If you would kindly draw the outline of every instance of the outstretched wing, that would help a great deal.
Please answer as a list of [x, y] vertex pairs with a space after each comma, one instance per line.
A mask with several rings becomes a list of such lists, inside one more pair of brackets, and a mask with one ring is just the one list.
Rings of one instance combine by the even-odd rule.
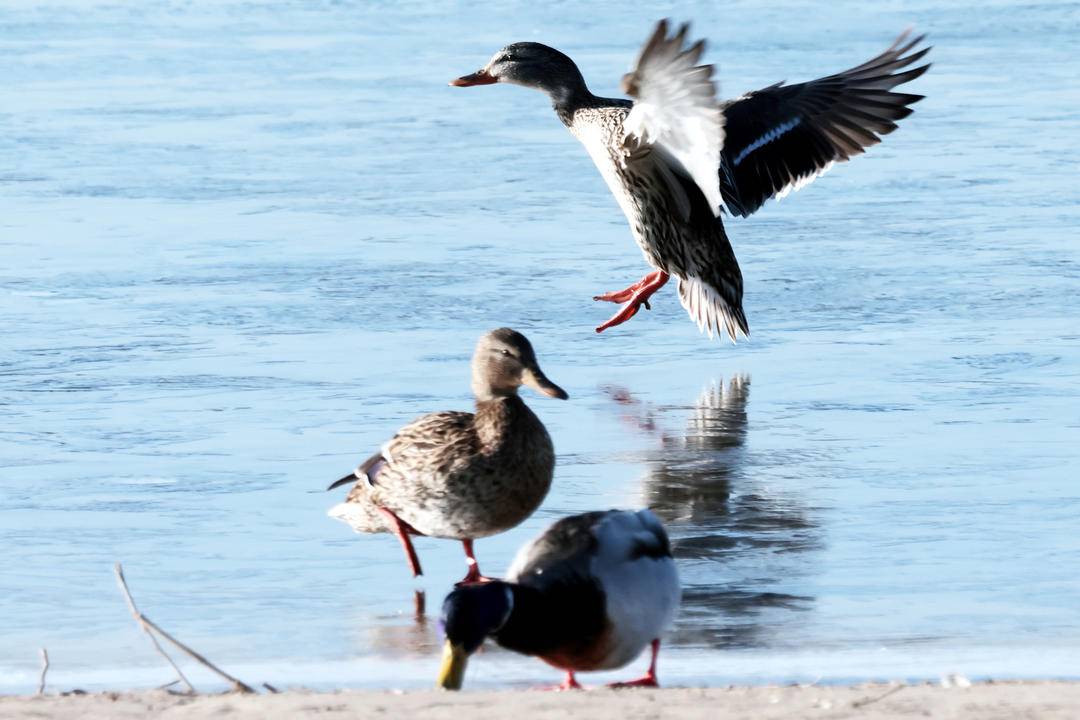
[[675, 34], [668, 38], [668, 22], [662, 19], [642, 49], [634, 70], [623, 77], [623, 90], [636, 100], [623, 125], [628, 145], [646, 145], [657, 151], [679, 172], [685, 172], [701, 190], [709, 202], [714, 215], [718, 214], [721, 201], [717, 176], [724, 137], [723, 116], [718, 105], [712, 65], [697, 65], [705, 48], [703, 39], [686, 48], [687, 24], [683, 24]]
[[897, 86], [920, 77], [931, 65], [903, 70], [925, 56], [930, 46], [913, 52], [925, 35], [909, 40], [907, 30], [884, 52], [867, 62], [840, 73], [797, 85], [777, 84], [749, 94], [722, 106], [726, 134], [719, 177], [723, 200], [732, 214], [745, 217], [753, 213], [771, 196], [781, 197], [815, 179], [835, 162], [844, 161], [881, 141], [881, 136], [896, 130], [896, 122], [912, 113], [910, 106], [924, 96], [891, 91]]

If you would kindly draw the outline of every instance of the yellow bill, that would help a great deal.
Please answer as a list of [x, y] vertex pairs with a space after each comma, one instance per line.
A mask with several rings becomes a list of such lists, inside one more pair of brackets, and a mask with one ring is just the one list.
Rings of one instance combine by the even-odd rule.
[[442, 661], [436, 686], [448, 690], [460, 690], [462, 686], [469, 655], [462, 646], [455, 645], [448, 639], [444, 645]]

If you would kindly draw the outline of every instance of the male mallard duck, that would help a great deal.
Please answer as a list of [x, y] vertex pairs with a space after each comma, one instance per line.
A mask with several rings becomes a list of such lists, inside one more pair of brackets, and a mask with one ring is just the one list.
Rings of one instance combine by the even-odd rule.
[[442, 615], [446, 638], [438, 685], [447, 689], [461, 689], [468, 657], [489, 637], [505, 648], [538, 657], [568, 673], [561, 689], [579, 688], [574, 672], [620, 668], [638, 657], [648, 644], [652, 647], [651, 665], [645, 677], [617, 686], [657, 686], [656, 664], [661, 634], [671, 625], [681, 595], [680, 586], [666, 531], [649, 509], [636, 512], [611, 510], [581, 514], [561, 519], [520, 550], [504, 580], [459, 587], [445, 599]]
[[529, 517], [546, 496], [552, 480], [555, 458], [552, 442], [543, 424], [518, 395], [518, 388], [524, 383], [551, 397], [567, 399], [567, 393], [548, 379], [541, 370], [530, 342], [522, 334], [505, 327], [486, 333], [479, 341], [472, 360], [472, 387], [476, 400], [476, 413], [450, 411], [427, 414], [405, 426], [351, 474], [331, 484], [327, 490], [349, 483], [355, 483], [344, 502], [333, 507], [328, 513], [362, 533], [395, 532], [404, 548], [414, 577], [423, 574], [409, 535], [421, 535], [462, 540], [469, 567], [464, 582], [484, 581], [473, 553], [473, 540], [508, 530]]
[[509, 82], [548, 93], [559, 118], [585, 146], [617, 200], [648, 263], [656, 270], [625, 290], [598, 295], [593, 299], [627, 304], [595, 331], [599, 332], [630, 319], [673, 274], [677, 277], [680, 301], [702, 330], [720, 335], [724, 327], [733, 343], [738, 333], [749, 334], [742, 306], [742, 275], [718, 214], [723, 203], [733, 215], [750, 216], [770, 197], [781, 197], [815, 179], [833, 164], [861, 153], [897, 127], [894, 122], [912, 113], [909, 106], [923, 96], [892, 92], [893, 88], [921, 76], [930, 65], [899, 72], [924, 56], [930, 48], [911, 52], [924, 36], [908, 41], [906, 32], [882, 54], [846, 71], [794, 86], [778, 83], [728, 102], [718, 103], [710, 65], [697, 65], [705, 47], [703, 40], [686, 47], [688, 24], [669, 38], [667, 21], [661, 21], [641, 52], [634, 70], [623, 78], [622, 89], [636, 101], [593, 96], [573, 60], [553, 48], [533, 42], [514, 43], [499, 50], [481, 70], [450, 82], [457, 87]]

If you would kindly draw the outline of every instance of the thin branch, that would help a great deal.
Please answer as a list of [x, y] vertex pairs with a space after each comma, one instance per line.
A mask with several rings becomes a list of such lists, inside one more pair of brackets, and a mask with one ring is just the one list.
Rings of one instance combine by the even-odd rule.
[[42, 661], [42, 665], [37, 693], [39, 696], [45, 694], [46, 680], [46, 675], [50, 666], [47, 649], [43, 647], [39, 650]]
[[280, 693], [279, 689], [269, 683], [265, 682], [261, 685], [270, 692], [274, 694]]
[[190, 691], [195, 692], [194, 688], [176, 665], [163, 650], [154, 635], [155, 632], [178, 648], [215, 673], [232, 683], [235, 690], [244, 693], [255, 693], [254, 689], [216, 666], [203, 656], [171, 635], [139, 611], [136, 606], [125, 581], [121, 564], [117, 563], [115, 569], [118, 580], [132, 614], [158, 650], [167, 660]]
[[852, 703], [852, 708], [861, 708], [879, 701], [896, 693], [905, 688], [905, 685], [898, 685], [883, 693], [883, 694], [870, 698], [865, 698]]
[[199, 653], [174, 637], [151, 620], [142, 614], [140, 619], [162, 637], [218, 675], [232, 683], [236, 691], [244, 693], [256, 693], [254, 689], [240, 680], [221, 669]]
[[115, 563], [114, 570], [119, 585], [132, 615], [159, 654], [164, 658], [177, 674], [179, 681], [184, 683], [190, 693], [197, 692], [194, 687], [173, 660], [164, 650], [148, 626], [145, 618], [138, 609], [127, 585], [121, 563]]

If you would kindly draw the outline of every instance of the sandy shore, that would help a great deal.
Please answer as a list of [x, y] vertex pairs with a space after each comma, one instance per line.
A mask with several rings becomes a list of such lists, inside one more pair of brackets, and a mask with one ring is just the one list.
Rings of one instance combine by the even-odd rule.
[[231, 718], [358, 718], [379, 717], [439, 720], [475, 720], [517, 718], [564, 720], [571, 718], [612, 718], [634, 720], [646, 718], [752, 720], [780, 718], [933, 718], [985, 720], [1029, 718], [1044, 720], [1080, 718], [1080, 682], [1002, 682], [963, 686], [876, 684], [842, 687], [806, 686], [647, 690], [594, 690], [568, 693], [513, 691], [448, 693], [432, 691], [398, 693], [365, 691], [325, 693], [290, 691], [275, 695], [216, 695], [182, 696], [156, 691], [32, 697], [0, 697], [0, 716], [6, 720], [55, 718], [93, 720], [123, 720], [129, 718], [206, 719]]

